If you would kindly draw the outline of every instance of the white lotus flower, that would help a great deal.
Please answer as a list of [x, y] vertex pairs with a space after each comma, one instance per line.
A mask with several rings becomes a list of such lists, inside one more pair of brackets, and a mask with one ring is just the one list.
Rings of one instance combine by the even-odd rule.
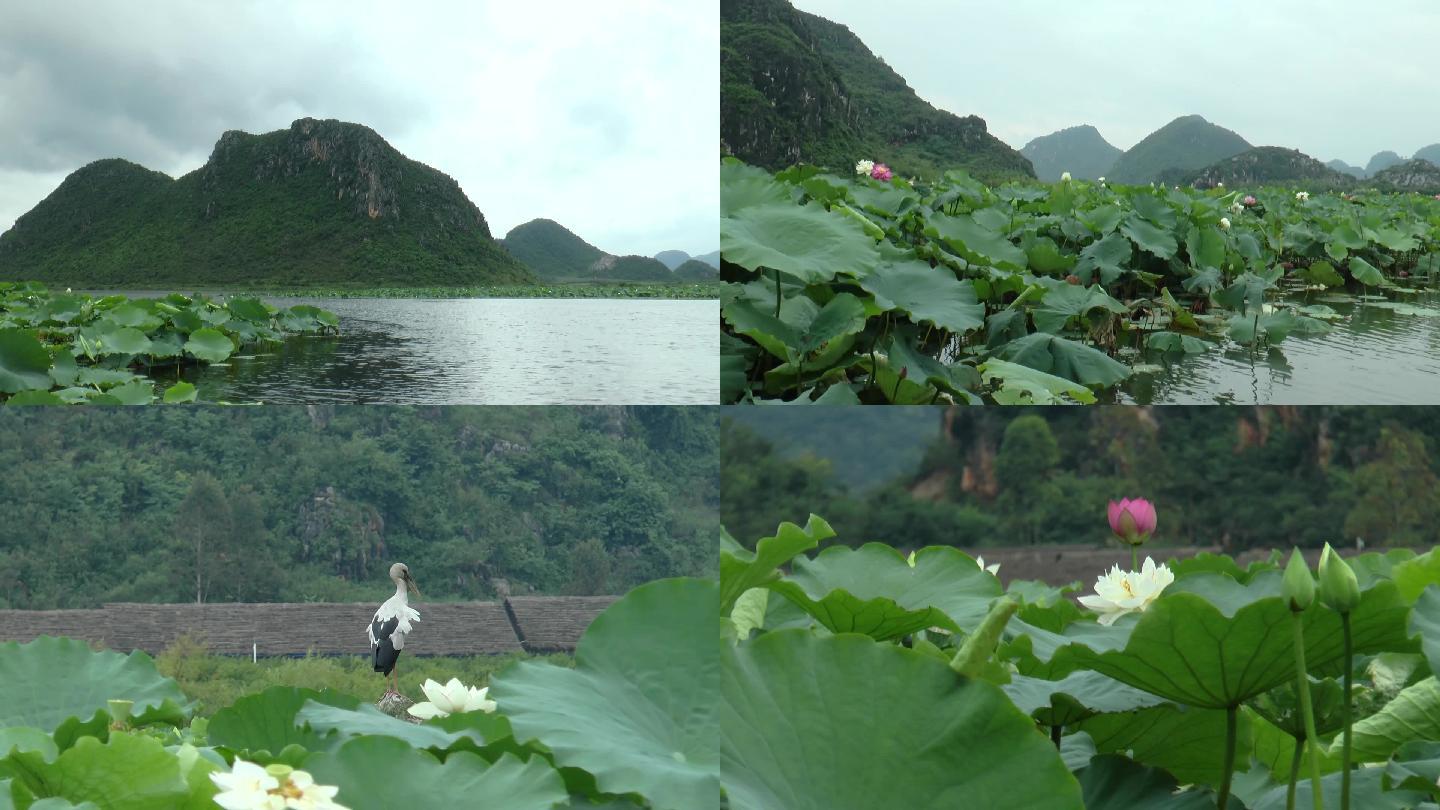
[[1070, 172], [1067, 171], [1062, 173], [1061, 178], [1060, 178], [1062, 182], [1071, 182], [1072, 177]]
[[874, 161], [868, 160], [859, 160], [855, 166], [855, 171], [857, 175], [869, 175], [874, 168], [875, 164]]
[[1303, 191], [1297, 192], [1295, 196], [1298, 201], [1303, 202], [1308, 201], [1310, 196], [1308, 192]]
[[1244, 207], [1239, 201], [1235, 201], [1230, 207], [1230, 211], [1235, 214], [1239, 214], [1243, 213]]
[[1228, 218], [1222, 217], [1219, 222], [1220, 227], [1224, 230], [1229, 230], [1231, 226], [1231, 222]]
[[987, 566], [984, 561], [983, 556], [977, 556], [975, 559], [978, 567], [986, 571], [992, 575], [998, 576], [998, 571], [1000, 567], [998, 563]]
[[488, 687], [483, 688], [467, 687], [454, 677], [443, 686], [428, 678], [421, 687], [428, 701], [415, 704], [408, 709], [411, 715], [424, 719], [447, 716], [451, 714], [475, 711], [493, 712], [497, 707], [496, 702], [487, 698]]
[[1098, 620], [1101, 625], [1110, 625], [1123, 615], [1144, 611], [1175, 578], [1167, 565], [1156, 565], [1151, 557], [1147, 556], [1139, 572], [1121, 570], [1116, 564], [1110, 572], [1097, 578], [1094, 596], [1083, 596], [1079, 598], [1081, 604], [1099, 614]]
[[1105, 182], [1105, 177], [1101, 176], [1098, 180], [1099, 183], [1104, 184]]
[[1223, 181], [1217, 182], [1216, 188], [1224, 188], [1224, 184]]
[[348, 810], [333, 800], [339, 787], [318, 785], [310, 774], [278, 763], [263, 768], [257, 764], [237, 759], [230, 773], [214, 772], [209, 776], [221, 791], [213, 797], [215, 803], [226, 810]]

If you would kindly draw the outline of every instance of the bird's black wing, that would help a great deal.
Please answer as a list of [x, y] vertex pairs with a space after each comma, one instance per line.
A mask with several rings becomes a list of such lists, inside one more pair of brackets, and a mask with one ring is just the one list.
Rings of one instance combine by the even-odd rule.
[[373, 669], [377, 672], [381, 672], [387, 675], [392, 671], [398, 658], [399, 652], [392, 643], [391, 637], [398, 625], [399, 617], [394, 617], [384, 621], [378, 619], [372, 620], [371, 631], [375, 639]]

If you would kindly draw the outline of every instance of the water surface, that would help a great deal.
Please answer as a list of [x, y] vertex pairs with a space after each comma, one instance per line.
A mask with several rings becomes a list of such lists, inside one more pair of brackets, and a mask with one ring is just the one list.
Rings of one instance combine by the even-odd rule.
[[[310, 304], [335, 312], [340, 318], [339, 336], [294, 336], [279, 344], [248, 345], [226, 363], [187, 370], [184, 378], [198, 385], [201, 400], [287, 404], [330, 403], [495, 404], [713, 404], [718, 402], [717, 300], [554, 299], [358, 299], [264, 297], [275, 306]], [[126, 292], [134, 297], [161, 293]]]

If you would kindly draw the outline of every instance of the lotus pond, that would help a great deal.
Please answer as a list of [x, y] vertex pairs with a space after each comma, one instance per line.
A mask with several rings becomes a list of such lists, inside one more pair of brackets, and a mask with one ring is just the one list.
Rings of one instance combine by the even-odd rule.
[[93, 296], [68, 292], [52, 293], [39, 284], [0, 283], [0, 400], [10, 404], [147, 404], [163, 398], [166, 403], [195, 401], [196, 386], [180, 379], [187, 373], [231, 359], [243, 348], [277, 344], [293, 336], [335, 334], [339, 321], [333, 313], [305, 303], [281, 308], [242, 295], [224, 300], [176, 294], [132, 299], [122, 295]]
[[[113, 809], [216, 808], [217, 780], [233, 782], [258, 765], [310, 796], [309, 782], [334, 789], [333, 802], [351, 810], [490, 808], [498, 810], [546, 810], [557, 807], [675, 810], [718, 807], [719, 799], [715, 697], [720, 679], [715, 630], [716, 582], [672, 578], [636, 588], [597, 617], [579, 643], [574, 669], [531, 660], [512, 665], [490, 678], [492, 709], [460, 710], [417, 723], [396, 719], [353, 695], [280, 686], [241, 698], [208, 718], [194, 718], [192, 701], [143, 653], [94, 652], [81, 641], [43, 637], [27, 644], [0, 644], [0, 673], [9, 688], [0, 728], [0, 807]], [[232, 791], [254, 793], [254, 780]]]
[[[830, 810], [837, 807], [1134, 808], [1434, 808], [1440, 786], [1440, 554], [1396, 550], [1322, 562], [1318, 586], [1302, 560], [1283, 574], [1279, 554], [1242, 569], [1226, 556], [1204, 554], [1129, 577], [1130, 587], [1101, 591], [1094, 582], [1055, 587], [1035, 581], [1002, 581], [955, 547], [929, 547], [908, 556], [883, 543], [815, 549], [835, 532], [813, 515], [805, 527], [783, 523], [774, 535], [743, 546], [722, 535], [720, 603], [725, 622], [720, 717], [723, 785], [734, 810]], [[1337, 602], [1329, 584], [1344, 569], [1353, 588]], [[1346, 708], [1351, 718], [1351, 770], [1343, 770]], [[1319, 595], [1297, 606], [1294, 595], [1307, 581]], [[1133, 593], [1113, 605], [1090, 592]], [[1071, 598], [1079, 595], [1110, 612], [1096, 614]]]
[[956, 171], [932, 183], [835, 176], [805, 165], [773, 174], [728, 158], [722, 165], [722, 254], [721, 393], [723, 402], [778, 400], [832, 404], [957, 402], [1015, 404], [1134, 402], [1335, 404], [1342, 403], [1440, 404], [1440, 200], [1417, 195], [1308, 193], [1288, 188], [1185, 190], [1071, 181], [989, 188]]

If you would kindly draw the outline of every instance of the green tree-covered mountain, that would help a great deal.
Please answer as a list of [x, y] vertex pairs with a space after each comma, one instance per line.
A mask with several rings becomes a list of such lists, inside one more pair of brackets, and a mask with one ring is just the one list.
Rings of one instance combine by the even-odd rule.
[[1440, 142], [1423, 147], [1415, 152], [1411, 159], [1420, 159], [1425, 160], [1433, 164], [1440, 165]]
[[986, 131], [985, 121], [975, 116], [962, 117], [937, 109], [917, 96], [905, 82], [846, 27], [796, 9], [785, 0], [721, 0], [721, 151], [774, 171], [803, 161], [848, 173], [859, 158], [889, 163], [899, 173], [932, 176], [952, 168], [962, 168], [987, 181], [1034, 176], [1029, 161]]
[[1367, 164], [1365, 169], [1367, 176], [1373, 176], [1377, 173], [1385, 169], [1403, 162], [1404, 158], [1392, 151], [1387, 150], [1376, 153]]
[[1257, 147], [1219, 161], [1197, 171], [1164, 172], [1161, 177], [1166, 181], [1209, 188], [1221, 183], [1228, 186], [1305, 183], [1309, 187], [1318, 189], [1347, 188], [1355, 185], [1355, 179], [1293, 149], [1266, 146]]
[[1107, 178], [1115, 182], [1131, 184], [1158, 182], [1166, 170], [1198, 170], [1215, 162], [1251, 149], [1251, 145], [1238, 134], [1209, 122], [1196, 114], [1177, 118], [1149, 135], [1119, 157]]
[[692, 256], [683, 251], [677, 250], [663, 251], [655, 256], [656, 260], [664, 264], [672, 270], [676, 270], [688, 261], [694, 261], [708, 265], [718, 271], [719, 265], [719, 251], [713, 251], [707, 254]]
[[1440, 194], [1440, 166], [1423, 159], [1412, 159], [1388, 167], [1374, 174], [1369, 181], [1379, 188], [1395, 191], [1413, 191], [1425, 194]]
[[1366, 176], [1364, 168], [1349, 164], [1342, 160], [1336, 159], [1325, 162], [1325, 165], [1333, 170], [1341, 172], [1357, 179], [1362, 179]]
[[701, 282], [718, 280], [719, 272], [717, 268], [708, 263], [695, 259], [688, 259], [673, 270], [675, 280], [690, 282]]
[[385, 574], [393, 561], [407, 562], [428, 600], [493, 598], [498, 578], [516, 594], [595, 590], [615, 594], [655, 577], [713, 574], [717, 499], [717, 421], [714, 409], [663, 407], [387, 407], [319, 405], [224, 409], [0, 409], [0, 497], [7, 515], [0, 527], [0, 606], [15, 608], [97, 607], [105, 601], [195, 602], [197, 572], [206, 583], [207, 601], [372, 601], [392, 590]]
[[557, 222], [547, 219], [537, 219], [514, 227], [503, 240], [504, 248], [534, 271], [540, 278], [553, 281], [597, 280], [614, 281], [647, 281], [668, 282], [677, 280], [669, 267], [657, 259], [643, 256], [613, 256], [590, 244]]
[[407, 285], [505, 283], [533, 281], [531, 274], [493, 240], [484, 216], [450, 176], [400, 154], [373, 130], [356, 124], [305, 118], [285, 129], [258, 135], [237, 131], [223, 133], [204, 166], [177, 179], [119, 159], [100, 160], [76, 171], [0, 238], [0, 280], [30, 279], [85, 287], [265, 284], [296, 285], [350, 283]]
[[1122, 151], [1106, 141], [1097, 129], [1089, 124], [1065, 129], [1033, 139], [1020, 150], [1021, 154], [1030, 160], [1039, 179], [1048, 182], [1058, 181], [1063, 173], [1068, 171], [1075, 179], [1097, 180], [1108, 175]]

